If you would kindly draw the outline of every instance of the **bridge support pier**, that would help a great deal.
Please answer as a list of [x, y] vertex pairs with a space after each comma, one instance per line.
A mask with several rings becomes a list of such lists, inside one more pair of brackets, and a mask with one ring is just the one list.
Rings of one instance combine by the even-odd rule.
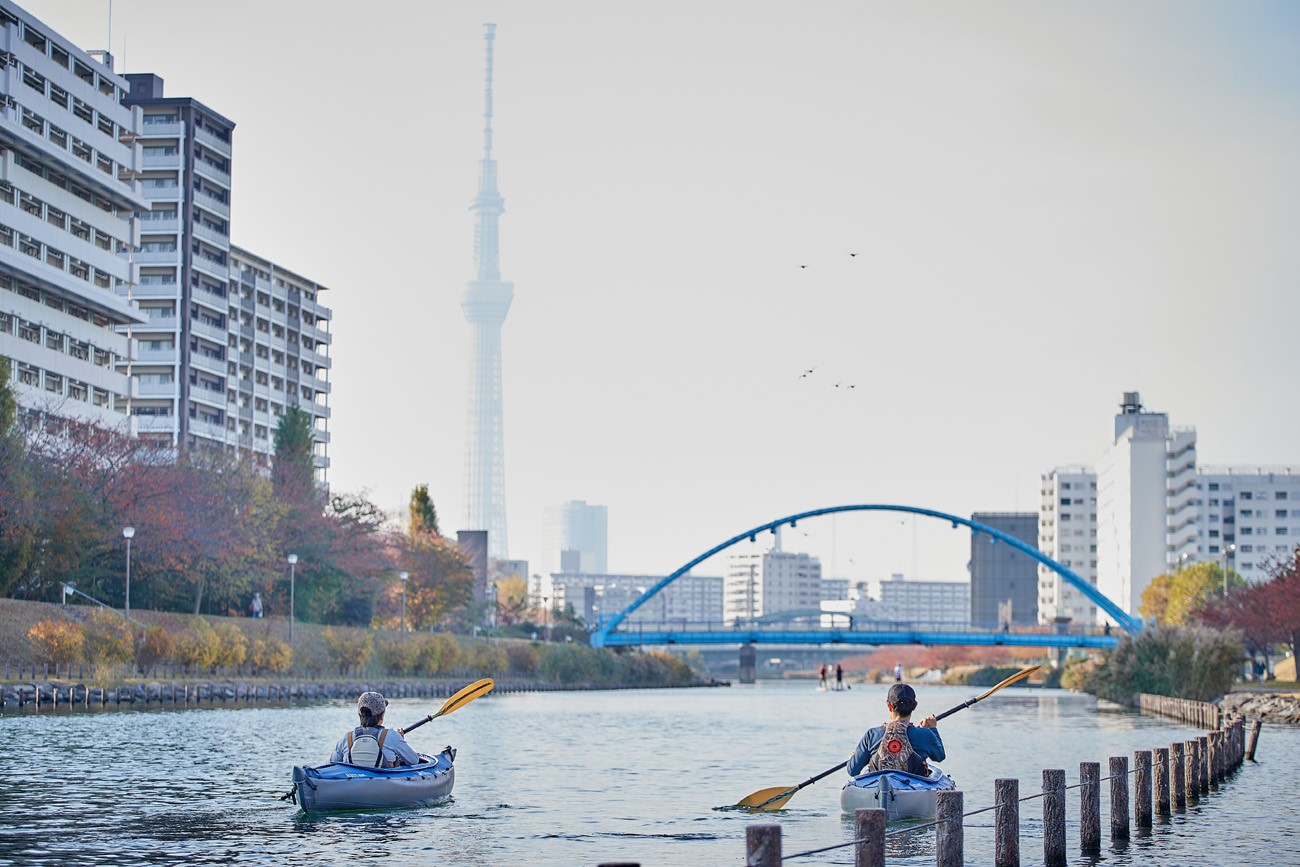
[[745, 643], [740, 646], [739, 653], [739, 683], [744, 684], [754, 684], [756, 676], [756, 646], [752, 643]]

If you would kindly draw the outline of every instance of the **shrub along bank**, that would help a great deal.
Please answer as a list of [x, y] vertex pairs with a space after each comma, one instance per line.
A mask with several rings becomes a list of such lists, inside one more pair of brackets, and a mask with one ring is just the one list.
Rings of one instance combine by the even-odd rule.
[[1070, 664], [1062, 675], [1061, 686], [1092, 694], [1120, 704], [1132, 705], [1136, 694], [1145, 693], [1209, 702], [1229, 692], [1243, 661], [1242, 636], [1234, 631], [1222, 631], [1200, 626], [1154, 625], [1136, 634], [1122, 636], [1113, 651]]
[[132, 611], [141, 625], [128, 623], [117, 611], [0, 599], [0, 662], [13, 666], [37, 664], [49, 666], [51, 671], [67, 671], [72, 666], [98, 683], [162, 676], [283, 677], [332, 678], [379, 677], [430, 678], [505, 676], [563, 686], [681, 686], [699, 682], [699, 676], [685, 660], [667, 653], [601, 649], [570, 643], [547, 643], [516, 639], [474, 638], [446, 633], [398, 633], [359, 628], [296, 623], [291, 647], [287, 622], [278, 619], [204, 617], [166, 612]]

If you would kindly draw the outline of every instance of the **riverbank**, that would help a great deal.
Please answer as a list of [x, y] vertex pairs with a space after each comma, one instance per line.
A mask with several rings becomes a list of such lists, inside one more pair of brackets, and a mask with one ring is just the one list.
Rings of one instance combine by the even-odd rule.
[[[40, 682], [0, 684], [0, 712], [99, 708], [128, 706], [178, 708], [225, 703], [290, 703], [300, 701], [352, 700], [363, 691], [379, 691], [389, 698], [447, 698], [466, 684], [463, 680], [431, 681], [368, 681], [322, 682], [225, 680], [186, 680], [102, 686], [79, 683]], [[497, 680], [493, 694], [657, 688], [670, 687], [606, 686], [591, 684], [560, 684], [521, 680]], [[686, 687], [730, 687], [730, 682], [709, 679], [682, 685]]]
[[1300, 692], [1243, 691], [1229, 693], [1217, 702], [1223, 710], [1250, 718], [1254, 718], [1270, 723], [1300, 724]]

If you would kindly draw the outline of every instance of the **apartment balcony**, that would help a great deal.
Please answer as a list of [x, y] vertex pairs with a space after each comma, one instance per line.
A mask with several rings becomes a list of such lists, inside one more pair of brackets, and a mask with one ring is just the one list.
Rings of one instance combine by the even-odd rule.
[[[210, 257], [202, 254], [196, 254], [191, 257], [191, 263], [193, 267], [224, 284], [229, 279], [228, 266], [225, 262], [217, 261]], [[223, 306], [227, 303], [223, 300]]]
[[180, 198], [180, 186], [175, 186], [165, 187], [143, 186], [142, 189], [143, 198], [151, 202], [156, 201], [179, 202]]
[[150, 317], [146, 323], [134, 325], [133, 336], [140, 339], [143, 335], [152, 333], [169, 334], [174, 334], [178, 325], [179, 319], [175, 316], [167, 316], [163, 317]]
[[194, 367], [225, 376], [228, 372], [227, 361], [222, 357], [217, 357], [201, 352], [195, 352], [190, 354], [190, 362]]
[[228, 157], [231, 155], [231, 143], [217, 136], [217, 135], [203, 127], [195, 127], [194, 132], [194, 139]]
[[168, 169], [179, 170], [181, 166], [181, 156], [179, 153], [162, 155], [156, 154], [147, 154], [142, 157], [142, 167], [145, 169]]
[[229, 308], [229, 301], [228, 296], [213, 292], [200, 286], [193, 289], [191, 295], [192, 300], [202, 303], [221, 311], [223, 313], [227, 313]]
[[196, 191], [193, 195], [193, 201], [198, 205], [211, 212], [225, 219], [229, 219], [230, 215], [230, 208], [228, 203], [208, 194]]
[[191, 225], [192, 233], [196, 236], [202, 238], [219, 247], [223, 248], [228, 247], [230, 242], [228, 235], [224, 234], [201, 223], [196, 222]]
[[197, 418], [189, 418], [186, 427], [187, 432], [191, 434], [217, 440], [223, 442], [235, 439], [234, 431], [229, 431], [224, 425], [218, 422], [213, 422]]
[[202, 159], [196, 159], [194, 165], [195, 173], [205, 177], [218, 183], [227, 188], [231, 187], [231, 177], [229, 173]]
[[140, 283], [132, 286], [131, 295], [133, 299], [162, 298], [176, 298], [179, 292], [179, 284], [175, 282], [168, 283]]
[[175, 233], [180, 231], [179, 224], [179, 220], [174, 218], [170, 219], [151, 219], [147, 217], [141, 217], [139, 224], [141, 231], [147, 233]]
[[131, 261], [138, 265], [179, 265], [179, 250], [173, 249], [171, 250], [142, 250], [131, 253]]
[[167, 349], [141, 349], [136, 352], [132, 360], [142, 363], [167, 364], [174, 364], [177, 360], [176, 348], [172, 347]]
[[143, 141], [152, 138], [177, 138], [184, 132], [184, 126], [181, 122], [171, 123], [142, 124], [142, 128], [138, 135], [139, 139]]
[[135, 422], [137, 433], [174, 433], [176, 417], [171, 415], [135, 415], [131, 417]]
[[138, 380], [134, 382], [133, 397], [152, 399], [174, 399], [177, 394], [177, 385], [174, 381], [165, 383], [153, 382], [142, 382]]
[[213, 325], [200, 318], [192, 318], [189, 320], [191, 332], [202, 335], [220, 344], [225, 344], [228, 339], [228, 330], [224, 327]]
[[227, 394], [225, 388], [214, 388], [205, 384], [192, 384], [188, 392], [190, 399], [221, 410], [225, 410], [227, 403]]

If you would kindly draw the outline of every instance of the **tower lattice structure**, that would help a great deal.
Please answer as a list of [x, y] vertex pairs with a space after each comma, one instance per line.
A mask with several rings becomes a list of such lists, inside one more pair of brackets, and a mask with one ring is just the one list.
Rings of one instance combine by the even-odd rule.
[[478, 276], [466, 285], [461, 297], [462, 312], [472, 328], [470, 357], [465, 472], [465, 529], [488, 530], [489, 556], [506, 560], [508, 548], [505, 492], [501, 343], [501, 329], [513, 298], [513, 284], [501, 279], [499, 260], [499, 219], [504, 210], [504, 201], [497, 188], [497, 165], [492, 155], [493, 81], [493, 49], [496, 24], [485, 24], [486, 45], [484, 155], [480, 163], [478, 191], [469, 207], [475, 218], [475, 255]]

